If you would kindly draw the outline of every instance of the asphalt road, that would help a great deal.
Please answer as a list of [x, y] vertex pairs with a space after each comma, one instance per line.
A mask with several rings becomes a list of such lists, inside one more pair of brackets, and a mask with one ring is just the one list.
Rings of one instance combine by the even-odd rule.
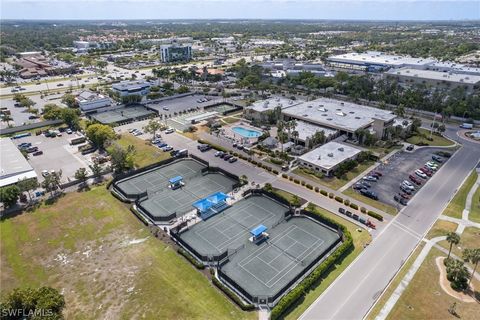
[[362, 319], [376, 301], [419, 242], [447, 205], [470, 172], [477, 164], [480, 158], [480, 144], [465, 141], [460, 139], [456, 134], [457, 129], [449, 126], [446, 135], [464, 144], [462, 148], [440, 169], [409, 203], [376, 238], [372, 243], [316, 301], [307, 309], [300, 319]]

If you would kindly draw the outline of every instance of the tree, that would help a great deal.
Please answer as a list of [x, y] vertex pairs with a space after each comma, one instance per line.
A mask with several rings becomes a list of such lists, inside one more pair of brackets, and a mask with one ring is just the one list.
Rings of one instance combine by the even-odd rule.
[[51, 103], [47, 104], [46, 103], [43, 109], [43, 118], [47, 120], [53, 120], [60, 119], [62, 116], [62, 107], [61, 109], [58, 105]]
[[81, 185], [84, 185], [87, 180], [88, 175], [87, 172], [86, 168], [79, 168], [75, 173], [74, 177], [81, 182]]
[[0, 202], [4, 203], [5, 207], [9, 208], [16, 204], [18, 200], [19, 194], [20, 196], [20, 191], [18, 187], [14, 185], [9, 185], [11, 186], [7, 186], [0, 188]]
[[242, 175], [241, 177], [240, 175], [240, 180], [242, 184], [243, 185], [244, 185], [248, 183], [248, 177], [246, 175]]
[[463, 252], [463, 258], [465, 262], [469, 262], [473, 264], [474, 268], [470, 277], [468, 284], [469, 285], [476, 271], [478, 264], [480, 261], [480, 248], [476, 248], [474, 249], [465, 249]]
[[153, 137], [152, 139], [155, 139], [156, 137], [156, 132], [162, 129], [163, 125], [158, 121], [154, 119], [151, 119], [145, 127], [143, 128], [145, 132], [150, 133], [154, 136]]
[[74, 95], [70, 94], [65, 94], [62, 98], [62, 100], [61, 101], [70, 108], [77, 108], [78, 106], [77, 100], [76, 99]]
[[182, 94], [187, 93], [189, 92], [189, 88], [187, 86], [183, 85], [181, 86], [176, 90], [178, 94]]
[[133, 157], [136, 152], [134, 145], [130, 145], [125, 149], [117, 144], [113, 144], [112, 146], [108, 148], [109, 155], [110, 153], [112, 166], [115, 172], [120, 173], [133, 168], [134, 166], [134, 161]]
[[55, 195], [55, 191], [60, 188], [60, 183], [62, 174], [62, 170], [58, 170], [60, 171], [53, 172], [47, 175], [44, 180], [41, 184], [42, 187], [48, 191], [46, 192], [50, 192], [52, 197]]
[[75, 109], [62, 109], [61, 112], [61, 119], [71, 128], [76, 130], [80, 127], [79, 120], [79, 111]]
[[468, 286], [468, 280], [469, 274], [468, 270], [465, 266], [463, 261], [458, 260], [454, 259], [446, 259], [445, 263], [446, 267], [447, 274], [447, 278], [451, 283], [451, 287], [455, 290], [465, 290]]
[[411, 127], [412, 131], [418, 131], [418, 128], [420, 128], [422, 124], [421, 120], [418, 118], [413, 118]]
[[10, 115], [6, 114], [5, 113], [2, 117], [2, 121], [1, 119], [2, 122], [6, 122], [6, 123], [9, 128], [10, 124], [10, 121], [13, 121], [13, 119]]
[[25, 178], [20, 180], [17, 183], [17, 187], [19, 188], [20, 192], [27, 192], [31, 204], [32, 201], [32, 197], [31, 192], [39, 187], [39, 184], [36, 178], [30, 178], [32, 179]]
[[115, 137], [115, 132], [110, 126], [101, 124], [93, 124], [89, 126], [88, 126], [86, 130], [86, 134], [89, 140], [97, 147], [101, 149], [103, 149], [106, 142], [114, 139]]
[[36, 289], [28, 288], [18, 288], [14, 289], [5, 296], [0, 303], [2, 314], [4, 310], [12, 313], [15, 311], [22, 310], [22, 314], [16, 314], [19, 316], [6, 317], [6, 319], [37, 319], [37, 316], [29, 317], [22, 317], [30, 314], [35, 315], [41, 310], [46, 313], [48, 319], [63, 319], [62, 311], [65, 306], [65, 301], [63, 295], [59, 293], [59, 291], [50, 287], [41, 287]]
[[301, 204], [300, 198], [296, 195], [294, 194], [291, 200], [291, 205], [294, 207], [299, 207]]
[[273, 188], [271, 184], [270, 183], [266, 183], [264, 187], [264, 190], [268, 192], [273, 192]]
[[92, 172], [94, 178], [98, 178], [101, 174], [102, 172], [102, 168], [97, 160], [95, 160], [92, 165], [89, 165], [89, 167]]
[[450, 257], [450, 256], [453, 244], [457, 245], [460, 241], [460, 235], [454, 232], [451, 232], [447, 234], [447, 238], [446, 239], [449, 244], [450, 242], [449, 252], [447, 258], [448, 260]]

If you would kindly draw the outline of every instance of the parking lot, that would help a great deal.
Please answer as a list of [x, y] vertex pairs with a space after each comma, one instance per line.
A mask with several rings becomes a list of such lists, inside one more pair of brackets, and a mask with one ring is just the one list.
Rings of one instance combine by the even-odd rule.
[[75, 134], [70, 134], [63, 133], [61, 137], [50, 138], [43, 135], [35, 135], [13, 140], [16, 145], [24, 142], [31, 143], [33, 147], [37, 147], [44, 154], [36, 156], [29, 154], [29, 162], [37, 173], [39, 181], [43, 181], [42, 172], [44, 170], [56, 170], [54, 171], [62, 170], [62, 177], [61, 182], [63, 183], [74, 180], [74, 175], [77, 170], [82, 167], [89, 169], [89, 161], [87, 157], [82, 155], [78, 150], [78, 146], [71, 146], [69, 143], [70, 139], [75, 138]]
[[[400, 184], [405, 180], [409, 181], [416, 189], [410, 197], [413, 197], [416, 193], [430, 178], [423, 179], [414, 174], [416, 170], [424, 166], [428, 161], [432, 161], [432, 155], [441, 150], [449, 152], [454, 152], [450, 149], [440, 148], [421, 148], [412, 152], [401, 151], [395, 154], [384, 163], [379, 165], [375, 170], [383, 175], [375, 182], [367, 181], [371, 187], [368, 189], [375, 193], [380, 201], [386, 204], [391, 205], [399, 209], [403, 207], [401, 204], [394, 200], [394, 196], [404, 192], [400, 189]], [[417, 185], [409, 179], [409, 175], [415, 176], [423, 184]], [[438, 165], [440, 166], [444, 163]]]

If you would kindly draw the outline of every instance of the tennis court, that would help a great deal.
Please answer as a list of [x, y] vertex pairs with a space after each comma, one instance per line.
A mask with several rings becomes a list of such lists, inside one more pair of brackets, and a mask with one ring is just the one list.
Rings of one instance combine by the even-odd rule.
[[162, 186], [157, 187], [152, 190], [148, 189], [148, 198], [140, 202], [141, 207], [151, 216], [154, 218], [166, 217], [175, 212], [178, 217], [190, 211], [194, 210], [193, 203], [198, 200], [217, 192], [223, 192], [227, 193], [233, 190], [233, 186], [237, 181], [219, 173], [209, 173], [203, 176], [201, 175], [196, 175], [184, 180], [185, 185], [179, 189], [173, 190], [167, 187], [167, 182]]
[[123, 107], [108, 111], [97, 113], [92, 115], [91, 117], [99, 122], [103, 124], [107, 124], [129, 122], [127, 121], [142, 119], [146, 118], [155, 114], [155, 112], [148, 109], [142, 106], [133, 106], [131, 107]]
[[224, 252], [228, 249], [233, 250], [238, 248], [248, 241], [250, 234], [250, 230], [262, 223], [269, 228], [273, 227], [277, 223], [284, 218], [285, 214], [289, 209], [285, 206], [264, 196], [256, 195], [241, 200], [237, 202], [229, 208], [205, 221], [203, 221], [195, 225], [189, 230], [181, 234], [180, 237], [199, 254], [207, 256], [212, 255], [218, 255]]
[[237, 108], [238, 107], [228, 104], [222, 104], [224, 103], [210, 107], [206, 107], [209, 108], [206, 110], [211, 111], [215, 111], [221, 114], [227, 113], [233, 110], [236, 110]]
[[269, 240], [258, 245], [248, 242], [244, 248], [230, 258], [228, 262], [222, 267], [221, 272], [229, 278], [241, 288], [250, 296], [265, 299], [277, 296], [282, 290], [299, 276], [314, 261], [329, 250], [340, 240], [339, 235], [334, 231], [306, 217], [294, 217], [268, 230]]
[[199, 162], [192, 159], [183, 159], [139, 174], [119, 181], [114, 186], [124, 192], [122, 193], [134, 195], [142, 193], [146, 191], [153, 192], [157, 189], [162, 189], [168, 187], [168, 180], [177, 176], [182, 176], [186, 181], [195, 176], [201, 176], [201, 170], [207, 167]]

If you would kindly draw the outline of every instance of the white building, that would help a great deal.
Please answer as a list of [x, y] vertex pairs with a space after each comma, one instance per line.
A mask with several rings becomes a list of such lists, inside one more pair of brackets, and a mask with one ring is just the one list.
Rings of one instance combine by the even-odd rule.
[[83, 91], [76, 96], [76, 100], [79, 106], [82, 111], [87, 113], [100, 110], [111, 106], [112, 102], [110, 98], [101, 94], [89, 91]]
[[133, 81], [125, 81], [118, 83], [112, 85], [112, 88], [114, 91], [119, 93], [120, 97], [131, 95], [147, 95], [149, 92], [151, 84], [148, 82], [141, 80], [137, 80]]
[[17, 147], [10, 138], [0, 138], [0, 183], [0, 187], [2, 187], [17, 183], [20, 180], [25, 178], [29, 179], [33, 178], [37, 178], [37, 174]]
[[391, 68], [411, 67], [412, 68], [425, 69], [427, 65], [437, 62], [436, 60], [429, 58], [416, 58], [408, 56], [393, 55], [375, 51], [368, 51], [363, 53], [356, 53], [354, 52], [331, 56], [327, 58], [327, 60], [330, 66], [338, 68], [366, 71], [372, 72], [385, 70]]
[[406, 68], [401, 68], [399, 69], [395, 69], [389, 70], [386, 74], [388, 76], [396, 78], [400, 83], [407, 85], [418, 84], [422, 84], [428, 87], [432, 87], [436, 89], [451, 89], [459, 87], [463, 87], [468, 93], [480, 87], [480, 75], [476, 75], [452, 72], [447, 72], [437, 71]]
[[347, 160], [351, 160], [356, 159], [361, 150], [356, 148], [335, 142], [329, 142], [299, 157], [298, 162], [300, 166], [322, 173], [328, 176], [330, 176], [339, 165]]
[[386, 132], [386, 128], [391, 127], [394, 123], [396, 115], [389, 111], [348, 102], [326, 98], [321, 98], [314, 100], [305, 102], [288, 107], [282, 110], [284, 119], [296, 119], [322, 127], [338, 131], [343, 134], [347, 134], [349, 137], [353, 137], [356, 131], [360, 129], [367, 129], [374, 132], [377, 138], [383, 138]]
[[244, 108], [244, 117], [247, 119], [260, 121], [264, 122], [268, 122], [273, 115], [273, 113], [276, 107], [279, 107], [283, 109], [289, 107], [300, 104], [304, 100], [293, 100], [283, 97], [274, 97], [264, 100], [260, 100], [255, 102], [251, 105]]

